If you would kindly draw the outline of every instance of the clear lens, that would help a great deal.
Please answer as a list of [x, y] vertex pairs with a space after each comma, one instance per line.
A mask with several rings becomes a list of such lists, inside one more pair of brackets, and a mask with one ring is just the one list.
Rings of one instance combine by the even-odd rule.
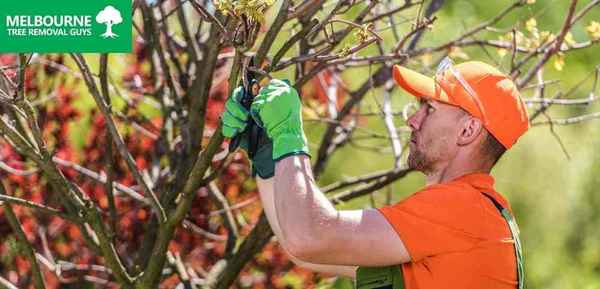
[[402, 113], [404, 121], [408, 121], [408, 119], [409, 117], [417, 112], [419, 108], [419, 104], [416, 102], [412, 102], [412, 101], [405, 105], [402, 111]]
[[435, 77], [436, 89], [436, 93], [439, 88], [441, 91], [441, 87], [438, 87], [441, 80], [447, 72], [445, 71], [449, 71], [455, 78], [467, 93], [477, 105], [480, 112], [487, 125], [487, 116], [483, 107], [477, 94], [460, 73], [458, 70], [456, 70], [451, 59], [447, 55], [438, 65]]
[[436, 77], [442, 77], [446, 70], [453, 66], [452, 60], [448, 57], [446, 55], [438, 65], [436, 72]]

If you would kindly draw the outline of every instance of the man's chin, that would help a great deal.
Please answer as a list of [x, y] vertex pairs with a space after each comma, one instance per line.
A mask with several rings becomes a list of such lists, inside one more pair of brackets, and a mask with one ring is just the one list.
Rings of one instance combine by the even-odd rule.
[[407, 164], [410, 169], [418, 171], [425, 172], [425, 161], [424, 156], [411, 150], [409, 153], [408, 159], [407, 160]]
[[416, 161], [414, 156], [412, 152], [411, 152], [408, 157], [407, 162], [408, 167], [413, 170], [419, 170], [418, 167], [417, 161]]

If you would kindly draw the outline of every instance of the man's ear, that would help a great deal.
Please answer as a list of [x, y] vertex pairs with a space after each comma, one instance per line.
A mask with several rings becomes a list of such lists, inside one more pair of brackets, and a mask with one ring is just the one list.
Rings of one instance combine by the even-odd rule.
[[483, 130], [483, 126], [482, 121], [476, 118], [469, 115], [464, 116], [459, 123], [461, 127], [460, 126], [459, 134], [457, 140], [457, 145], [462, 146], [468, 145], [475, 141], [481, 134]]

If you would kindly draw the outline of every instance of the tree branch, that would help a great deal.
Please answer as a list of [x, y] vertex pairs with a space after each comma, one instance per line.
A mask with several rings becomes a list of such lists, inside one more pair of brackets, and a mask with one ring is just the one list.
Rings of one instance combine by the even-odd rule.
[[[16, 215], [15, 215], [9, 202], [5, 202], [4, 205], [4, 213], [10, 225], [17, 236], [17, 240], [21, 246], [25, 254], [28, 259], [31, 266], [33, 278], [33, 284], [36, 289], [45, 289], [45, 283], [40, 269], [35, 256], [35, 253], [24, 232], [21, 224]], [[0, 182], [0, 196], [6, 195], [6, 191], [2, 182]]]
[[255, 57], [255, 64], [260, 68], [263, 61], [272, 45], [280, 31], [282, 26], [286, 23], [287, 20], [288, 10], [291, 4], [291, 0], [283, 0], [279, 11], [274, 21], [263, 39]]
[[334, 204], [338, 204], [373, 192], [384, 187], [401, 178], [405, 176], [413, 170], [405, 168], [396, 168], [393, 170], [388, 172], [388, 173], [377, 179], [373, 180], [373, 183], [363, 185], [355, 189], [340, 193], [329, 198]]
[[[105, 159], [106, 174], [105, 191], [107, 195], [109, 207], [111, 234], [116, 234], [117, 228], [117, 216], [114, 196], [113, 179], [113, 167], [114, 163], [113, 154], [113, 142], [111, 133], [106, 133], [106, 149], [104, 157]], [[109, 106], [111, 105], [108, 82], [108, 66], [109, 54], [102, 54], [100, 57], [100, 83], [102, 95], [104, 99]]]
[[208, 191], [211, 198], [218, 208], [223, 211], [222, 216], [225, 226], [229, 232], [229, 239], [228, 237], [225, 253], [226, 251], [226, 258], [230, 255], [235, 246], [236, 241], [239, 236], [239, 233], [235, 219], [230, 209], [230, 206], [228, 201], [217, 186], [215, 182], [211, 182], [208, 186]]
[[577, 2], [577, 0], [572, 0], [566, 17], [560, 33], [554, 42], [553, 46], [545, 52], [540, 60], [535, 64], [533, 68], [529, 70], [527, 74], [516, 82], [517, 87], [520, 88], [524, 86], [534, 77], [537, 72], [550, 58], [553, 55], [559, 51], [562, 43], [566, 34], [574, 23], [570, 22], [573, 18]]

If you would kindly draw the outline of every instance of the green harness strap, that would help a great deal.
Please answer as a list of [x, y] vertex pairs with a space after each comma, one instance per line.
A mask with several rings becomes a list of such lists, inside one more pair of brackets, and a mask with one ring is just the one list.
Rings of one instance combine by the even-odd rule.
[[524, 273], [523, 260], [522, 249], [520, 240], [519, 235], [519, 230], [516, 222], [509, 210], [505, 208], [492, 197], [486, 193], [481, 193], [492, 201], [497, 209], [499, 210], [502, 216], [508, 224], [514, 243], [515, 254], [517, 263], [517, 274], [518, 280], [517, 289], [524, 289]]
[[380, 267], [359, 267], [356, 272], [356, 289], [404, 289], [403, 277], [399, 265], [394, 266]]
[[[404, 285], [402, 273], [398, 264], [393, 266], [379, 267], [359, 267], [356, 272], [356, 289], [405, 289]], [[490, 199], [507, 223], [511, 232], [512, 238], [514, 241], [514, 245], [517, 264], [517, 270], [518, 282], [517, 289], [524, 289], [524, 280], [523, 259], [520, 239], [519, 238], [519, 230], [515, 220], [509, 211], [488, 194], [482, 192], [483, 195]]]

